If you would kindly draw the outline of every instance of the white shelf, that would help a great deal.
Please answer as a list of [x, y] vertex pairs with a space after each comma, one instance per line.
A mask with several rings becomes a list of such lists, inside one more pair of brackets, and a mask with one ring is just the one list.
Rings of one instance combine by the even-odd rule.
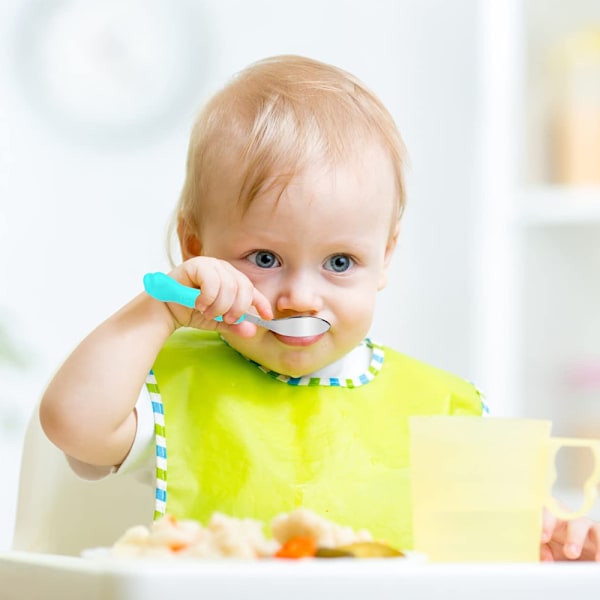
[[585, 225], [600, 225], [600, 186], [584, 186], [578, 187], [570, 186], [546, 185], [527, 188], [521, 191], [516, 198], [517, 205], [515, 209], [516, 224], [527, 226]]
[[600, 417], [583, 402], [584, 394], [561, 379], [567, 366], [600, 355], [600, 278], [600, 185], [581, 186], [553, 184], [549, 134], [550, 108], [544, 84], [549, 76], [543, 57], [569, 31], [583, 29], [600, 20], [600, 3], [596, 0], [488, 0], [482, 4], [481, 71], [482, 94], [481, 201], [478, 206], [475, 304], [477, 363], [476, 380], [488, 396], [488, 402], [498, 416], [522, 416], [550, 418], [570, 434], [588, 426], [590, 435], [600, 438]]

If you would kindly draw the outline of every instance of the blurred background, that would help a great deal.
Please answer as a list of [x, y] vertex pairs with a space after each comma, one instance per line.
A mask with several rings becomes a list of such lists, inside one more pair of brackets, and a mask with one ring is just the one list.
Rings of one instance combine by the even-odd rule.
[[[486, 395], [493, 415], [551, 418], [557, 434], [600, 437], [600, 8], [596, 0], [376, 0], [369, 2], [354, 0], [5, 0], [0, 5], [0, 447], [3, 458], [3, 485], [0, 491], [0, 550], [10, 547], [24, 429], [48, 380], [73, 347], [97, 324], [139, 292], [144, 272], [166, 269], [166, 227], [182, 184], [189, 131], [197, 108], [233, 74], [254, 60], [277, 53], [299, 53], [338, 65], [356, 74], [382, 98], [396, 119], [408, 149], [408, 206], [388, 288], [382, 294], [371, 337], [473, 381]], [[568, 491], [587, 473], [588, 459], [562, 457], [562, 487]]]

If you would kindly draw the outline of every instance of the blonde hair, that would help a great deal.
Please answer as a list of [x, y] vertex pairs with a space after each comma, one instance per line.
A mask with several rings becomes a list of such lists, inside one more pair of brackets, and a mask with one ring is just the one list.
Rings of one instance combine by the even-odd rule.
[[394, 223], [401, 218], [405, 203], [405, 188], [403, 172], [404, 145], [392, 116], [380, 100], [358, 79], [342, 69], [302, 56], [283, 55], [269, 58], [254, 63], [239, 73], [207, 103], [198, 116], [192, 130], [188, 149], [186, 177], [172, 225], [183, 224], [188, 232], [198, 233], [201, 224], [202, 210], [208, 199], [218, 195], [218, 181], [221, 176], [240, 177], [239, 202], [244, 211], [259, 193], [276, 185], [283, 191], [290, 180], [312, 160], [318, 158], [334, 163], [362, 150], [366, 141], [375, 141], [387, 152], [394, 170], [396, 189]]

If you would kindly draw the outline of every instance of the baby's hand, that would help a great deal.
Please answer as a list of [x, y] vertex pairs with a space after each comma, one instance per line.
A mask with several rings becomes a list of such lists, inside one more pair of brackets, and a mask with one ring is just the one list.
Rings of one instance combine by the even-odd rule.
[[[273, 314], [269, 301], [253, 284], [248, 277], [226, 261], [209, 257], [200, 256], [189, 259], [175, 268], [169, 275], [184, 285], [200, 289], [201, 293], [196, 301], [195, 311], [174, 303], [168, 303], [168, 308], [179, 326], [191, 326], [205, 330], [228, 329], [243, 337], [250, 337], [256, 333], [256, 326], [246, 321], [236, 325], [239, 318], [253, 305], [260, 317], [272, 320]], [[215, 317], [222, 316], [223, 322], [215, 321]]]
[[544, 508], [542, 540], [540, 555], [541, 561], [559, 561], [572, 560], [600, 562], [600, 524], [586, 518], [578, 518], [567, 521], [560, 520]]

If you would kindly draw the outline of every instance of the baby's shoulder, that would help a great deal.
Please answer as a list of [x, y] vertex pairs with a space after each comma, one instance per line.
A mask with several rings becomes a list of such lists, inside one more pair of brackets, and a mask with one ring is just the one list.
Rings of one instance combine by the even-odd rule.
[[206, 331], [190, 328], [181, 328], [174, 332], [168, 339], [161, 349], [156, 359], [156, 364], [175, 362], [182, 367], [187, 364], [199, 361], [220, 360], [233, 352], [229, 346], [225, 343], [217, 332]]
[[482, 396], [478, 388], [470, 381], [454, 373], [388, 347], [383, 347], [385, 357], [384, 364], [386, 369], [393, 372], [408, 384], [420, 389], [427, 388], [440, 388], [452, 393]]

